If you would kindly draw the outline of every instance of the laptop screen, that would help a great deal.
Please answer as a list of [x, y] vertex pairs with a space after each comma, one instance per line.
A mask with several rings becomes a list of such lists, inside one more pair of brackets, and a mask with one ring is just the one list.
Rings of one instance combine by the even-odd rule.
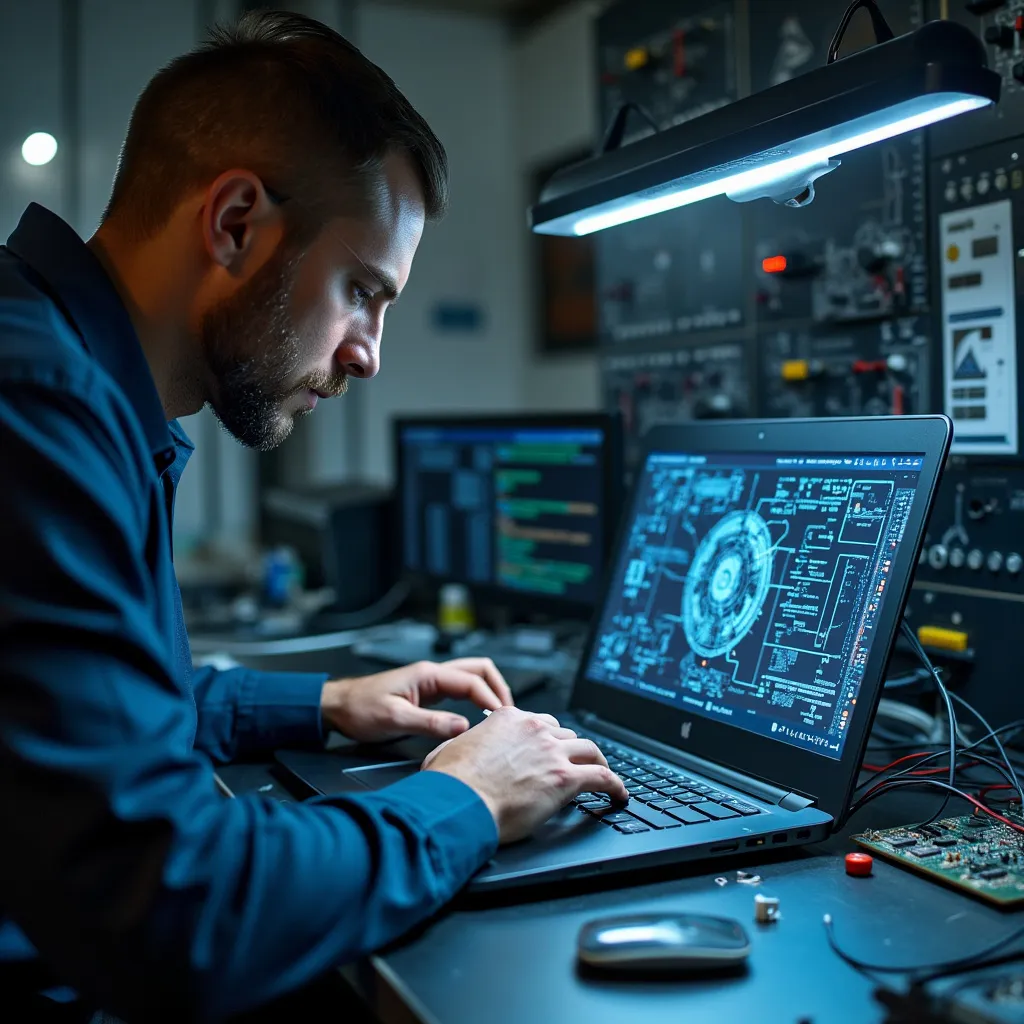
[[653, 452], [641, 470], [586, 673], [590, 680], [840, 760], [887, 589], [895, 552], [903, 537], [924, 462], [923, 454], [858, 455], [740, 454], [691, 455]]

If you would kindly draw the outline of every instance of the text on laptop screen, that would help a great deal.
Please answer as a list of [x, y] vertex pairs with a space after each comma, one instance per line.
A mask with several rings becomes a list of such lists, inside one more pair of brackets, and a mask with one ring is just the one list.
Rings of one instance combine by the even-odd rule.
[[652, 453], [643, 468], [587, 670], [587, 678], [837, 759], [841, 757], [882, 605], [886, 598], [895, 552], [902, 539], [923, 464], [922, 455], [835, 455], [719, 454], [709, 456]]
[[405, 568], [436, 578], [594, 604], [606, 545], [603, 503], [607, 485], [609, 439], [601, 428], [472, 427], [452, 425], [409, 426], [401, 430], [402, 459], [401, 508]]

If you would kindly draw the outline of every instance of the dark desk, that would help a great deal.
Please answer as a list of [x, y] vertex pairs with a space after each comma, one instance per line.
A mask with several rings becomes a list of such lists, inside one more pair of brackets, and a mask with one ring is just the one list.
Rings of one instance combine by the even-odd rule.
[[[615, 889], [608, 882], [512, 895], [507, 905], [462, 900], [408, 939], [349, 972], [384, 1021], [419, 1021], [443, 1024], [632, 1024], [703, 1024], [776, 1024], [882, 1021], [885, 1015], [871, 998], [872, 984], [836, 957], [827, 944], [821, 916], [831, 912], [842, 947], [867, 960], [912, 965], [964, 955], [1021, 925], [1020, 916], [991, 908], [876, 859], [873, 878], [846, 877], [841, 854], [857, 848], [841, 835], [826, 843], [801, 851], [697, 865], [643, 880], [630, 875]], [[742, 921], [754, 945], [747, 974], [736, 979], [689, 982], [615, 982], [579, 977], [574, 960], [576, 933], [585, 920], [610, 913], [667, 908], [721, 914]], [[936, 807], [935, 798], [894, 795], [863, 811], [848, 832], [918, 820]], [[223, 775], [238, 792], [270, 783], [265, 766], [234, 766]], [[288, 668], [316, 663], [341, 676], [369, 670], [342, 651], [304, 663], [289, 658]], [[782, 921], [761, 927], [753, 921], [753, 899], [756, 891], [781, 898]], [[760, 873], [764, 881], [757, 889], [736, 882], [736, 868]], [[530, 705], [547, 710], [565, 696], [547, 694]], [[725, 887], [715, 884], [716, 876], [729, 879]]]

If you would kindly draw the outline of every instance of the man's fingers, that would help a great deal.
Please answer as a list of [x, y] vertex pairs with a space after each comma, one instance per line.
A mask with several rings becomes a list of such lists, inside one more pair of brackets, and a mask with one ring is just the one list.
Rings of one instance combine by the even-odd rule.
[[515, 706], [511, 691], [502, 675], [490, 658], [458, 658], [445, 663], [446, 664], [470, 672], [481, 677], [499, 699], [502, 705]]
[[452, 738], [466, 731], [471, 725], [464, 716], [449, 712], [419, 707], [403, 699], [394, 703], [391, 719], [394, 728], [403, 732], [432, 736], [445, 739]]
[[583, 792], [600, 792], [607, 793], [614, 800], [627, 803], [629, 798], [624, 782], [609, 768], [598, 764], [583, 764], [576, 766], [573, 774], [575, 790], [573, 795]]
[[544, 713], [536, 713], [532, 716], [539, 719], [554, 729], [561, 729], [560, 723], [558, 721], [554, 716]]
[[582, 739], [568, 739], [563, 748], [571, 761], [576, 764], [595, 764], [607, 767], [607, 760], [596, 744], [590, 740]]
[[429, 670], [433, 688], [433, 697], [444, 697], [470, 700], [480, 708], [495, 711], [503, 706], [500, 698], [481, 676], [462, 668], [455, 662], [430, 665]]
[[576, 740], [578, 735], [573, 730], [562, 727], [553, 729], [553, 734], [557, 739], [569, 741]]

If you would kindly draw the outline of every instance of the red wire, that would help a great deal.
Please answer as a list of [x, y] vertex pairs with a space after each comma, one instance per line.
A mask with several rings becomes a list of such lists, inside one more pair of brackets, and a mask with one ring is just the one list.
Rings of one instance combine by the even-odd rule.
[[934, 752], [925, 750], [924, 752], [917, 752], [905, 755], [885, 766], [878, 766], [866, 764], [862, 766], [866, 770], [878, 772], [885, 771], [895, 767], [900, 764], [913, 759], [918, 759]]
[[[880, 766], [864, 763], [861, 769], [877, 773], [887, 771], [907, 761], [927, 756], [934, 752], [919, 752], [906, 755], [884, 766]], [[915, 776], [927, 776], [948, 773], [948, 766], [923, 769], [907, 773]], [[978, 762], [962, 764], [960, 767], [965, 769], [975, 766]]]
[[[1005, 784], [993, 784], [987, 785], [981, 788], [978, 793], [979, 799], [983, 799], [987, 794], [993, 791], [1004, 790], [1012, 790], [1016, 793], [1016, 787], [1003, 783]], [[1013, 798], [1011, 798], [1010, 803], [1014, 802]]]
[[[1007, 825], [1017, 832], [1024, 833], [1024, 826], [1019, 825], [1002, 815], [994, 811], [985, 805], [979, 800], [968, 794], [962, 792], [961, 796], [976, 807], [977, 809]], [[861, 801], [866, 800], [873, 793], [889, 784], [889, 780], [883, 780], [875, 785], [861, 797]]]

